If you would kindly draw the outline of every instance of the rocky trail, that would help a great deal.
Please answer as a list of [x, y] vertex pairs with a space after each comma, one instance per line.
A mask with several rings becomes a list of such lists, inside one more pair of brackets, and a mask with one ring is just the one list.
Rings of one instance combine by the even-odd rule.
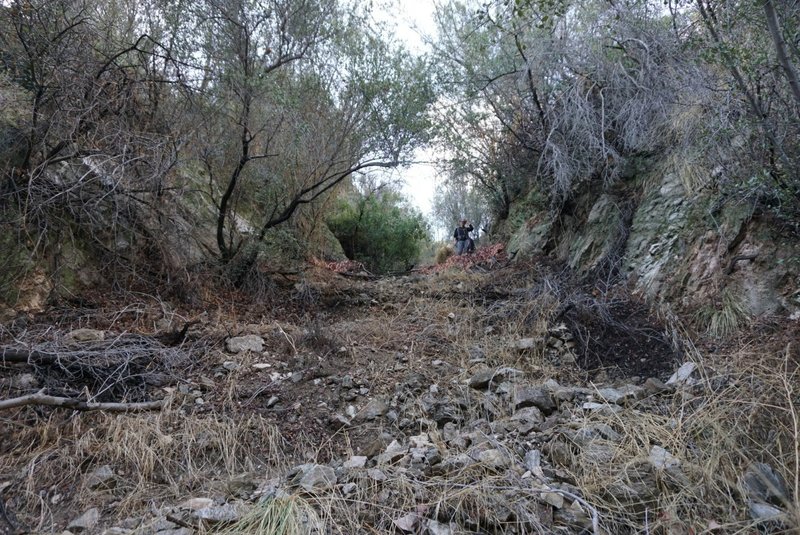
[[0, 533], [76, 533], [187, 535], [193, 533], [403, 533], [436, 535], [478, 533], [658, 533], [669, 534], [790, 532], [796, 521], [794, 390], [783, 378], [794, 378], [797, 354], [778, 326], [759, 326], [760, 344], [696, 345], [674, 316], [656, 317], [622, 290], [584, 284], [548, 263], [510, 264], [494, 260], [455, 269], [373, 280], [316, 266], [274, 291], [268, 307], [216, 298], [216, 307], [190, 313], [151, 299], [128, 305], [62, 310], [4, 326], [0, 340], [8, 355], [28, 352], [22, 363], [0, 358], [0, 401], [36, 393], [95, 402], [160, 402], [160, 410], [126, 413], [72, 411], [26, 404], [0, 413]]

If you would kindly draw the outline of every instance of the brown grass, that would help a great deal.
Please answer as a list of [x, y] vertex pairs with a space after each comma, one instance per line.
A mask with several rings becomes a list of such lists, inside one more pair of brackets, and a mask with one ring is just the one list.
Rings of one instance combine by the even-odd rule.
[[247, 417], [193, 414], [191, 407], [178, 405], [174, 400], [160, 413], [131, 416], [80, 414], [72, 417], [56, 412], [46, 420], [38, 420], [28, 408], [30, 424], [16, 427], [10, 438], [16, 446], [15, 455], [0, 455], [0, 474], [15, 474], [11, 488], [19, 497], [14, 504], [21, 521], [38, 531], [46, 528], [56, 516], [66, 511], [74, 516], [77, 509], [96, 503], [100, 492], [85, 487], [85, 475], [100, 466], [109, 465], [118, 476], [112, 494], [120, 517], [138, 512], [154, 501], [168, 503], [214, 487], [224, 488], [224, 483], [234, 475], [250, 472], [266, 473], [279, 467], [284, 470], [285, 447], [276, 429], [257, 416]]

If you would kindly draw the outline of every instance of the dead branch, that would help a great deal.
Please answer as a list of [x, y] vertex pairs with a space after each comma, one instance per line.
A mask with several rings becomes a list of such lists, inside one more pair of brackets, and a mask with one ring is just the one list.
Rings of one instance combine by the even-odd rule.
[[738, 255], [732, 258], [728, 266], [725, 271], [725, 275], [731, 275], [735, 268], [736, 263], [743, 260], [753, 260], [757, 258], [758, 254], [753, 252], [752, 254], [742, 255]]
[[128, 403], [102, 402], [87, 402], [71, 398], [59, 397], [47, 395], [42, 392], [37, 393], [4, 400], [0, 400], [0, 410], [4, 410], [19, 407], [30, 405], [36, 405], [51, 406], [82, 411], [91, 411], [98, 410], [110, 412], [136, 412], [154, 410], [160, 410], [163, 406], [164, 402], [161, 400], [149, 402]]
[[38, 351], [30, 350], [7, 348], [2, 348], [0, 351], [0, 363], [17, 363], [40, 364], [51, 364], [56, 362], [57, 358], [55, 355], [42, 353]]

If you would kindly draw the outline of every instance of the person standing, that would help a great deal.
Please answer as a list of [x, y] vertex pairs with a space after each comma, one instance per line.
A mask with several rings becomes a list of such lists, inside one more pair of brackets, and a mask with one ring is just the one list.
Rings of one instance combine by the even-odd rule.
[[468, 223], [467, 219], [462, 219], [459, 226], [454, 231], [453, 237], [455, 241], [455, 252], [459, 256], [467, 252], [470, 240], [469, 233], [473, 231], [474, 229], [472, 225]]

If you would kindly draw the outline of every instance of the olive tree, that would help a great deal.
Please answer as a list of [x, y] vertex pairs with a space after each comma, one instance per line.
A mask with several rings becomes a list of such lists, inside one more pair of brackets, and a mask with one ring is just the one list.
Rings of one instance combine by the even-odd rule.
[[[206, 90], [214, 96], [208, 100], [207, 118], [200, 140], [200, 157], [210, 180], [208, 192], [217, 207], [216, 240], [220, 259], [225, 265], [236, 259], [249, 269], [257, 259], [254, 244], [263, 241], [268, 230], [289, 220], [301, 206], [312, 203], [352, 175], [369, 169], [396, 167], [424, 137], [429, 122], [425, 112], [433, 96], [428, 83], [428, 66], [370, 31], [362, 13], [335, 0], [241, 0], [232, 3], [206, 0], [197, 33], [205, 41], [203, 53], [215, 70]], [[246, 213], [254, 227], [243, 233], [233, 222], [236, 213]]]
[[[155, 0], [143, 2], [128, 0], [100, 3], [83, 0], [13, 0], [0, 6], [0, 79], [4, 80], [0, 91], [6, 111], [2, 134], [5, 156], [0, 164], [0, 203], [5, 221], [23, 233], [30, 232], [33, 244], [47, 244], [49, 235], [57, 240], [60, 232], [79, 232], [113, 258], [120, 254], [119, 244], [128, 243], [134, 234], [147, 234], [140, 212], [141, 207], [156, 210], [184, 138], [174, 129], [186, 107], [181, 106], [184, 67], [173, 54], [177, 33], [172, 12]], [[146, 236], [153, 244], [159, 241]]]

